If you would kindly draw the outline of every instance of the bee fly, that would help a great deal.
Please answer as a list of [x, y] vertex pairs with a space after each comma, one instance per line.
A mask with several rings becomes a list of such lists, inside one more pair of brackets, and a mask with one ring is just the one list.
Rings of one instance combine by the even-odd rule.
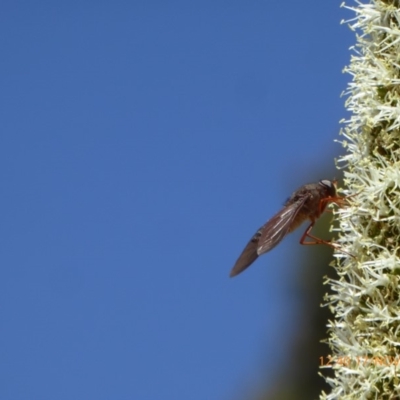
[[[307, 218], [311, 222], [303, 234], [300, 240], [300, 244], [306, 245], [317, 244], [325, 244], [335, 247], [332, 243], [318, 238], [310, 234], [310, 232], [316, 221], [324, 211], [327, 205], [332, 202], [341, 205], [344, 198], [337, 195], [336, 188], [336, 181], [321, 180], [317, 183], [307, 184], [295, 191], [287, 201], [282, 209], [257, 231], [246, 246], [236, 262], [230, 273], [231, 277], [235, 276], [242, 272], [247, 268], [261, 255], [271, 250], [289, 233], [293, 231], [301, 225]], [[304, 242], [308, 236], [314, 241]]]

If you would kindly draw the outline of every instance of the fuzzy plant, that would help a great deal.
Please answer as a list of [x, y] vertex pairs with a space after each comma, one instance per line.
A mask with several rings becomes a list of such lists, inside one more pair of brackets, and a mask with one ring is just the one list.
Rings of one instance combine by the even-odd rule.
[[345, 195], [350, 196], [345, 205], [337, 211], [339, 243], [342, 251], [335, 252], [335, 265], [340, 276], [337, 280], [326, 279], [334, 293], [325, 298], [334, 315], [329, 324], [330, 335], [328, 341], [332, 353], [324, 364], [324, 368], [333, 368], [333, 377], [326, 378], [330, 386], [330, 392], [321, 394], [320, 399], [328, 400], [339, 399], [400, 399], [400, 0], [372, 0], [365, 4], [359, 1], [343, 6], [352, 12], [354, 17], [346, 22], [356, 34], [356, 44], [352, 49], [350, 65], [344, 70], [352, 76], [345, 94], [349, 118], [343, 121], [342, 140], [344, 154], [338, 161], [338, 165], [344, 171]]

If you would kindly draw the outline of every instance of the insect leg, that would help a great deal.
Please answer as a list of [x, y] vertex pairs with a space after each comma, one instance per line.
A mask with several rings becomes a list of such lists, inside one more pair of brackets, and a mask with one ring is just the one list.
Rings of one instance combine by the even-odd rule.
[[[313, 235], [310, 233], [315, 223], [313, 220], [304, 232], [300, 240], [300, 244], [305, 245], [313, 245], [324, 244], [329, 246], [335, 249], [338, 249], [338, 246], [331, 242], [317, 237]], [[311, 239], [313, 239], [313, 241], [309, 241], [305, 242], [307, 237]]]
[[[303, 234], [300, 240], [300, 244], [305, 245], [313, 245], [324, 244], [329, 246], [336, 250], [346, 254], [354, 258], [355, 258], [353, 255], [343, 250], [339, 245], [323, 239], [317, 237], [311, 234], [310, 233], [316, 221], [312, 221]], [[305, 241], [307, 237], [313, 239], [313, 241], [309, 241], [307, 242]]]

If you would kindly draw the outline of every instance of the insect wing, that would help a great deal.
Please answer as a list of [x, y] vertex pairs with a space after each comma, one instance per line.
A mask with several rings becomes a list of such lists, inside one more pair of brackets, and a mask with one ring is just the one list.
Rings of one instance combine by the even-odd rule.
[[263, 227], [261, 227], [253, 236], [246, 246], [236, 262], [230, 273], [230, 277], [236, 276], [243, 271], [253, 263], [258, 257], [257, 248], [258, 250], [259, 239], [261, 235]]
[[261, 229], [262, 233], [258, 241], [257, 254], [261, 255], [269, 251], [277, 245], [285, 236], [289, 231], [294, 220], [308, 198], [308, 196], [305, 196], [294, 203], [285, 207], [267, 222]]

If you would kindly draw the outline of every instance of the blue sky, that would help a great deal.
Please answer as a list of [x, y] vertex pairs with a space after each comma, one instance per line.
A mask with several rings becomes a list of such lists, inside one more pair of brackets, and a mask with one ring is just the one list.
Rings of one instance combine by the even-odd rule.
[[254, 231], [278, 210], [294, 189], [306, 182], [334, 178], [320, 174], [333, 165], [333, 157], [342, 151], [337, 143], [339, 120], [345, 116], [344, 99], [339, 97], [350, 77], [341, 73], [349, 58], [354, 34], [339, 20], [353, 16], [336, 2], [216, 1], [4, 2], [0, 16], [1, 70], [1, 104], [0, 169], [2, 188], [0, 306], [1, 339], [0, 396], [3, 400], [164, 399], [236, 399], [267, 379], [271, 380], [288, 355], [286, 341], [296, 326], [296, 295], [290, 292], [290, 277], [296, 273], [296, 258], [314, 249], [297, 245], [301, 232], [296, 232], [239, 277], [228, 279], [230, 268]]

